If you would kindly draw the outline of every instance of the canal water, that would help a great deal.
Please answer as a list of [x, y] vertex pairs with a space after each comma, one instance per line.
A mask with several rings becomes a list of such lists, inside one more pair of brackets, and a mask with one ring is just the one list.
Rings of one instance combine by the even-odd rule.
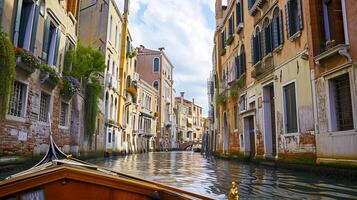
[[188, 152], [160, 152], [156, 153], [139, 154], [122, 157], [116, 157], [104, 159], [97, 159], [90, 162], [105, 166], [121, 172], [170, 185], [189, 191], [202, 194], [217, 199], [227, 199], [227, 195], [232, 181], [236, 181], [239, 185], [239, 193], [240, 199], [341, 199], [357, 199], [357, 181], [338, 180], [330, 178], [318, 176], [310, 173], [305, 173], [259, 166], [252, 164], [229, 160], [224, 160], [211, 157], [207, 158], [198, 153]]

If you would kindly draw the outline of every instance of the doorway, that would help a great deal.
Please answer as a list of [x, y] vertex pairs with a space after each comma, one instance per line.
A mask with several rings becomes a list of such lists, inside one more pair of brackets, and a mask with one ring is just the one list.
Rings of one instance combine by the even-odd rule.
[[249, 157], [252, 158], [255, 156], [256, 149], [255, 140], [255, 133], [254, 120], [254, 116], [249, 116], [244, 118], [244, 129], [245, 147], [245, 152], [248, 153], [249, 153]]
[[223, 138], [223, 150], [226, 154], [228, 152], [229, 144], [229, 136], [228, 123], [228, 119], [226, 111], [224, 114], [223, 121], [224, 119], [223, 125], [223, 129], [224, 133]]
[[265, 151], [265, 155], [268, 156], [275, 157], [277, 153], [276, 150], [276, 131], [275, 110], [275, 104], [274, 87], [273, 83], [272, 83], [264, 87], [263, 88], [263, 103], [264, 125], [264, 129]]

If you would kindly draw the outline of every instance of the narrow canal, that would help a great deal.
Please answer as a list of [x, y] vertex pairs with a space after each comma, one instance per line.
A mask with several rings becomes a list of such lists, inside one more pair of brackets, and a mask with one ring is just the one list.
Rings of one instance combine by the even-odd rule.
[[132, 175], [174, 186], [186, 190], [202, 194], [217, 199], [227, 199], [227, 195], [231, 182], [235, 181], [239, 183], [239, 194], [241, 199], [254, 199], [258, 198], [263, 199], [357, 199], [357, 182], [352, 182], [345, 180], [338, 180], [319, 176], [309, 173], [296, 172], [287, 170], [264, 167], [251, 164], [212, 158], [206, 158], [199, 153], [187, 152], [164, 152], [160, 153], [154, 153], [131, 155], [124, 157], [117, 157], [105, 159], [93, 160], [91, 162], [109, 167], [115, 170]]

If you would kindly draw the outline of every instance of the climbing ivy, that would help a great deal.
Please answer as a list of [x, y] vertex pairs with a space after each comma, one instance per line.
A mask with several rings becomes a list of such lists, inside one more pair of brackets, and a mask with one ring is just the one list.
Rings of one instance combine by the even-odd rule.
[[16, 68], [15, 55], [14, 48], [10, 40], [5, 33], [0, 30], [0, 120], [4, 119], [7, 113], [9, 105], [10, 98], [11, 96], [13, 83], [16, 77]]
[[85, 95], [84, 128], [85, 136], [91, 146], [92, 142], [92, 138], [95, 133], [96, 129], [96, 120], [98, 113], [98, 102], [102, 86], [99, 79], [100, 74], [104, 72], [105, 68], [105, 57], [102, 52], [94, 48], [89, 46], [85, 46], [79, 43], [77, 48], [70, 50], [66, 53], [65, 58], [64, 75], [68, 76], [72, 76], [82, 81], [84, 86]]

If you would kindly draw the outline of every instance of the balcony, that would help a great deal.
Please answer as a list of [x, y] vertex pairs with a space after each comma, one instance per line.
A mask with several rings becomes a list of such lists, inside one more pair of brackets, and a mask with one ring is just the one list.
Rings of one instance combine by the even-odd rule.
[[107, 80], [107, 87], [111, 88], [115, 91], [118, 91], [118, 82], [114, 76], [110, 74], [108, 74], [107, 77], [108, 77]]
[[249, 14], [253, 16], [254, 15], [255, 15], [258, 10], [260, 10], [266, 1], [267, 0], [248, 0], [248, 4]]
[[256, 78], [261, 75], [273, 69], [274, 64], [273, 62], [273, 58], [272, 54], [268, 54], [267, 56], [263, 58], [264, 59], [260, 61], [254, 65], [254, 68], [252, 72], [251, 71], [251, 76], [254, 78]]

